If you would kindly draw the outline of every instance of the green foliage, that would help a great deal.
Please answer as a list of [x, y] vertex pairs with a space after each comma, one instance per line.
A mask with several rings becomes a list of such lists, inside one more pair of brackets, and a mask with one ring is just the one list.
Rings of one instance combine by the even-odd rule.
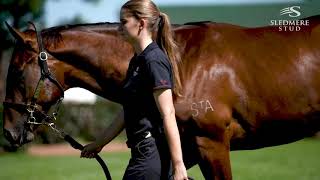
[[15, 28], [20, 28], [25, 27], [28, 25], [27, 21], [36, 21], [40, 20], [42, 15], [43, 15], [43, 11], [45, 3], [45, 1], [41, 0], [3, 0], [1, 1], [0, 2], [0, 20], [1, 24], [0, 27], [1, 36], [0, 34], [0, 39], [4, 40], [4, 43], [1, 43], [0, 48], [1, 50], [6, 49], [12, 46], [12, 42], [9, 37], [10, 37], [8, 32], [3, 22], [7, 21], [11, 23]]
[[[107, 128], [109, 124], [115, 117], [115, 116], [120, 109], [119, 105], [106, 100], [102, 101], [99, 101], [94, 104], [74, 104], [70, 103], [62, 104], [59, 111], [59, 115], [56, 123], [59, 128], [63, 130], [67, 133], [75, 137], [91, 141], [95, 139], [99, 134]], [[46, 128], [41, 128], [38, 133], [38, 136], [42, 138], [42, 143], [54, 143], [62, 141], [56, 134]]]
[[[109, 124], [113, 119], [120, 109], [120, 106], [117, 104], [109, 101], [103, 100], [105, 101], [100, 101], [94, 104], [62, 104], [60, 108], [59, 115], [56, 122], [57, 126], [68, 134], [74, 137], [84, 139], [82, 140], [90, 141], [94, 140], [99, 134], [107, 128]], [[37, 143], [51, 144], [52, 143], [63, 142], [63, 140], [56, 134], [50, 129], [44, 126], [40, 126], [37, 132], [36, 138], [34, 142]], [[0, 105], [0, 122], [1, 126], [0, 131], [0, 147], [8, 146], [8, 142], [5, 139], [3, 135], [3, 112], [2, 105]]]

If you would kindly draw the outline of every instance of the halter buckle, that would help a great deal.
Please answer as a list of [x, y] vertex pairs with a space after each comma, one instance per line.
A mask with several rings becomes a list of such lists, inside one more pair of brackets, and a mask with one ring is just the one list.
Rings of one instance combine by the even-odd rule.
[[46, 61], [48, 58], [48, 56], [46, 52], [43, 51], [39, 53], [39, 59], [43, 61]]

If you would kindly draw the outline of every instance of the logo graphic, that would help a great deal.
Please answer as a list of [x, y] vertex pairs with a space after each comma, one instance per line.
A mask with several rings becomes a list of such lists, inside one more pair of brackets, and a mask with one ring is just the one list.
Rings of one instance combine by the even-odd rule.
[[139, 67], [137, 67], [135, 71], [134, 69], [133, 76], [134, 76], [138, 75], [139, 69]]
[[168, 81], [166, 80], [160, 80], [161, 85], [168, 85]]
[[284, 8], [280, 10], [280, 14], [281, 16], [287, 14], [288, 14], [289, 17], [299, 17], [301, 14], [299, 10], [300, 10], [300, 6], [292, 6], [290, 7]]
[[302, 13], [301, 12], [301, 7], [299, 6], [290, 6], [292, 7], [287, 7], [280, 10], [280, 14], [281, 16], [286, 15], [291, 18], [289, 19], [286, 17], [285, 19], [271, 20], [270, 23], [271, 26], [275, 26], [279, 28], [277, 29], [280, 31], [299, 31], [304, 27], [309, 26], [309, 21], [308, 19], [304, 20], [305, 19], [299, 19]]

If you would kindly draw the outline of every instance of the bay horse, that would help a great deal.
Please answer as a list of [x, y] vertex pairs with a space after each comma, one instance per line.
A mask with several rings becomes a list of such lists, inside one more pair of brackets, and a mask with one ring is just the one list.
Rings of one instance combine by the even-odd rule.
[[[182, 54], [182, 59], [179, 66], [183, 89], [182, 96], [175, 96], [174, 100], [183, 149], [184, 161], [189, 168], [198, 163], [203, 174], [206, 179], [232, 179], [229, 152], [233, 150], [255, 149], [289, 143], [311, 135], [320, 130], [320, 16], [306, 18], [309, 22], [308, 26], [304, 26], [298, 31], [287, 32], [279, 31], [279, 26], [269, 26], [253, 28], [248, 28], [229, 24], [208, 22], [192, 23], [174, 26], [175, 37]], [[49, 54], [47, 64], [52, 74], [64, 90], [74, 87], [81, 87], [112, 101], [119, 102], [120, 96], [120, 91], [133, 50], [131, 46], [121, 38], [118, 23], [96, 23], [98, 24], [69, 25], [50, 28], [41, 31], [44, 48]], [[35, 31], [30, 29], [22, 32], [9, 27], [10, 31], [17, 41], [11, 60], [7, 78], [7, 85], [5, 101], [9, 103], [26, 104], [30, 102], [41, 75], [38, 58], [39, 50]], [[13, 144], [18, 146], [33, 140], [33, 129], [26, 126], [28, 114], [4, 105], [4, 135]], [[36, 102], [39, 110], [46, 113], [53, 104], [58, 100], [62, 93], [55, 83], [47, 79], [39, 93], [39, 97]]]

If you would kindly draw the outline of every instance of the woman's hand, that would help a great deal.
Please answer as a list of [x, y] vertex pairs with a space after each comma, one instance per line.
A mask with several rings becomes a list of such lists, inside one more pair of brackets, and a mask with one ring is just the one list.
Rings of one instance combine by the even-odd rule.
[[81, 155], [80, 157], [90, 158], [94, 158], [102, 149], [104, 147], [100, 145], [96, 142], [94, 142], [89, 144], [88, 144], [83, 147], [85, 148], [81, 151]]
[[187, 171], [185, 167], [183, 162], [179, 163], [178, 163], [174, 165], [174, 180], [188, 180]]
[[122, 109], [111, 123], [109, 127], [104, 130], [102, 134], [97, 137], [95, 141], [91, 143], [84, 146], [84, 148], [81, 153], [80, 157], [90, 158], [94, 158], [102, 149], [102, 148], [118, 135], [124, 128], [125, 123], [124, 122], [124, 114]]

